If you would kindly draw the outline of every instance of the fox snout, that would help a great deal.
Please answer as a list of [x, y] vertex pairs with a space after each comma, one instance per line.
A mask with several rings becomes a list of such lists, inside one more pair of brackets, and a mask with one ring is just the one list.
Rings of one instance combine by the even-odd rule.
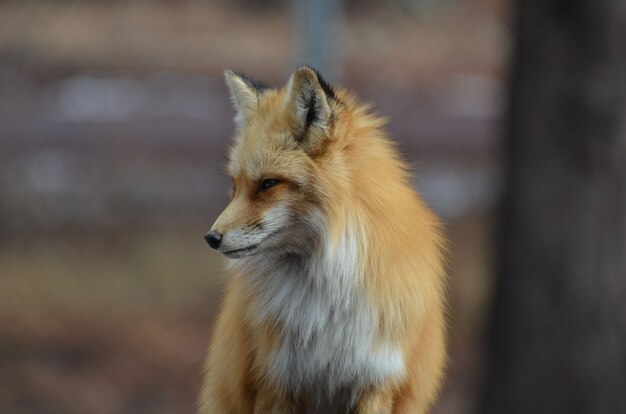
[[204, 237], [209, 246], [230, 258], [240, 258], [255, 255], [261, 252], [267, 253], [273, 251], [284, 243], [290, 234], [289, 230], [293, 224], [292, 219], [292, 214], [287, 204], [283, 202], [278, 202], [262, 210], [241, 197], [235, 197], [217, 219], [209, 231]]
[[259, 250], [259, 246], [268, 236], [263, 218], [250, 212], [253, 210], [243, 198], [236, 198], [227, 207], [218, 218], [209, 231], [204, 237], [209, 246], [230, 258], [238, 258], [256, 254]]
[[209, 245], [211, 247], [214, 249], [218, 249], [220, 246], [223, 237], [222, 233], [215, 231], [209, 231], [204, 237], [206, 241]]

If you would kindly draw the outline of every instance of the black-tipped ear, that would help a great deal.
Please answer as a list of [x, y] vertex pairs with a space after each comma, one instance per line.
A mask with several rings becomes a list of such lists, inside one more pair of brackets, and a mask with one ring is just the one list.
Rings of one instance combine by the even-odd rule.
[[296, 140], [306, 145], [309, 152], [314, 152], [322, 141], [327, 138], [328, 130], [332, 116], [331, 100], [335, 99], [334, 91], [319, 75], [315, 70], [307, 66], [301, 66], [294, 72], [289, 81], [287, 87], [286, 102], [287, 108], [291, 115], [293, 134]]
[[235, 123], [240, 126], [244, 123], [246, 119], [251, 113], [257, 109], [258, 105], [259, 93], [268, 88], [242, 74], [227, 69], [224, 73], [227, 86], [228, 86], [233, 104], [237, 113], [235, 119]]

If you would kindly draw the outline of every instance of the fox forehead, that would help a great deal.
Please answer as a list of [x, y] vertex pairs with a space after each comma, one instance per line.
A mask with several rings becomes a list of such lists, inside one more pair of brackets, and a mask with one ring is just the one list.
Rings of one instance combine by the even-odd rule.
[[311, 160], [297, 145], [289, 133], [269, 133], [263, 137], [259, 137], [257, 133], [240, 137], [231, 149], [227, 169], [228, 174], [234, 178], [240, 177], [252, 181], [257, 181], [267, 178], [282, 178], [302, 183], [307, 180], [311, 166]]
[[227, 172], [232, 178], [240, 177], [255, 181], [261, 180], [265, 178], [287, 178], [302, 183], [307, 177], [312, 165], [312, 161], [293, 137], [293, 133], [288, 116], [285, 110], [284, 97], [284, 89], [267, 91], [260, 96], [257, 110], [247, 118], [245, 123], [236, 133], [233, 144], [229, 152], [229, 161], [227, 165]]

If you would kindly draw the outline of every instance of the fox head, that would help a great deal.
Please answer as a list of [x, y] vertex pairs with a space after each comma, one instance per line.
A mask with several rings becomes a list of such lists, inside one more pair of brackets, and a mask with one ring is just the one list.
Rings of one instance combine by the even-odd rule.
[[215, 222], [205, 237], [210, 246], [232, 259], [260, 254], [269, 255], [281, 253], [305, 254], [316, 240], [321, 224], [324, 178], [322, 159], [333, 136], [341, 105], [332, 88], [311, 68], [302, 65], [293, 73], [285, 87], [278, 89], [267, 88], [241, 75], [229, 70], [225, 71], [225, 78], [237, 114], [235, 118], [236, 130], [229, 156], [227, 170], [232, 180], [231, 201]]

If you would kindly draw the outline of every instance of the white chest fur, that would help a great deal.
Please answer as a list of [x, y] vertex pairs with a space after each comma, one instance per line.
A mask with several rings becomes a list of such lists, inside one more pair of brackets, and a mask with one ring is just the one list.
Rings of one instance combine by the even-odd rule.
[[252, 324], [260, 324], [266, 321], [276, 321], [280, 327], [279, 344], [270, 357], [266, 372], [273, 381], [295, 392], [308, 387], [317, 387], [321, 392], [332, 393], [347, 388], [361, 388], [390, 377], [398, 377], [404, 375], [404, 361], [399, 349], [379, 335], [379, 313], [366, 294], [361, 283], [363, 270], [358, 261], [363, 254], [363, 243], [358, 243], [354, 233], [347, 233], [335, 244], [335, 248], [322, 251], [305, 261], [295, 259], [273, 264], [271, 271], [261, 273], [252, 277], [250, 286], [254, 291], [255, 300], [247, 316]]

